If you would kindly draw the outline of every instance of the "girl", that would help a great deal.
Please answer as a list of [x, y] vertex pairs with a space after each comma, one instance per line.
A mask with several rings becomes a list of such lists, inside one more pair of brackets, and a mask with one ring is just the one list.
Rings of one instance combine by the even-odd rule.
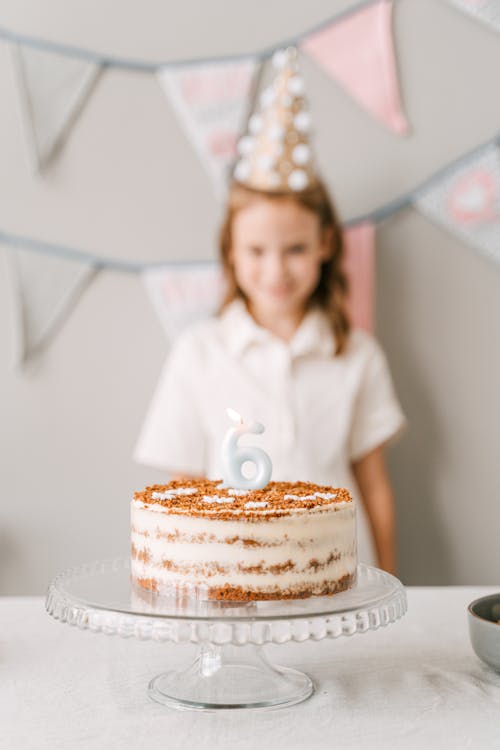
[[[268, 94], [274, 114], [261, 119], [261, 129], [251, 152], [237, 166], [228, 196], [226, 217], [220, 233], [220, 250], [227, 291], [218, 317], [196, 325], [179, 337], [169, 354], [136, 450], [137, 461], [167, 470], [173, 476], [221, 478], [220, 447], [228, 425], [226, 407], [234, 408], [247, 420], [259, 419], [267, 427], [262, 437], [248, 436], [253, 444], [257, 441], [273, 460], [273, 480], [306, 481], [349, 488], [358, 503], [358, 559], [395, 572], [394, 503], [384, 459], [384, 446], [401, 432], [405, 421], [395, 394], [384, 354], [375, 339], [363, 330], [351, 328], [346, 309], [347, 282], [342, 267], [343, 246], [341, 229], [326, 189], [308, 164], [290, 169], [297, 140], [283, 136], [277, 158], [270, 161], [269, 130], [276, 124], [296, 123], [302, 102], [275, 103]], [[274, 94], [283, 89], [283, 76], [296, 76], [296, 69], [281, 68], [281, 86], [274, 84]], [[286, 108], [291, 109], [293, 118], [286, 117]], [[302, 178], [292, 177], [293, 172], [302, 172]]]

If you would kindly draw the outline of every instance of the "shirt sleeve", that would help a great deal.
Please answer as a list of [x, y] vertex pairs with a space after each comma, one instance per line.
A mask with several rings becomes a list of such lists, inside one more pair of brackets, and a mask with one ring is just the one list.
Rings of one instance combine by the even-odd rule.
[[407, 423], [396, 394], [385, 355], [377, 342], [372, 340], [373, 348], [365, 364], [358, 394], [355, 401], [350, 440], [349, 456], [351, 461], [357, 461], [379, 446], [395, 441], [406, 428]]
[[167, 357], [140, 433], [134, 452], [134, 460], [142, 464], [165, 470], [171, 473], [205, 475], [205, 451], [204, 438], [199, 410], [199, 390], [195, 380], [201, 370], [195, 351], [196, 342], [189, 338], [181, 337], [174, 345]]

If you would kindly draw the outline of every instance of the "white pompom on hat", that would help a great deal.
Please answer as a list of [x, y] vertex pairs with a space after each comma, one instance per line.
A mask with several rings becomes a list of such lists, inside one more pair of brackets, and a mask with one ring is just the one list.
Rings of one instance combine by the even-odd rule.
[[309, 141], [311, 121], [304, 97], [304, 81], [298, 71], [297, 50], [293, 47], [275, 52], [272, 62], [277, 73], [272, 84], [260, 93], [260, 111], [252, 113], [248, 121], [247, 132], [240, 139], [238, 145], [238, 158], [232, 175], [238, 183], [257, 190], [293, 193], [311, 188], [317, 181], [313, 165], [312, 150]]

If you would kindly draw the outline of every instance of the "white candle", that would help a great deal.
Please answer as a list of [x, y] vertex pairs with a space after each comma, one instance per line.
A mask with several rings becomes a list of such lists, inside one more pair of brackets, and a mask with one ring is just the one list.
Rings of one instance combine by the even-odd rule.
[[[223, 486], [238, 489], [251, 490], [264, 488], [270, 480], [272, 471], [272, 463], [268, 454], [260, 448], [253, 446], [240, 447], [237, 442], [241, 436], [248, 433], [257, 434], [263, 433], [265, 429], [261, 423], [255, 422], [245, 425], [240, 415], [232, 409], [227, 409], [228, 416], [238, 424], [227, 431], [222, 446]], [[253, 476], [248, 478], [243, 475], [242, 467], [245, 462], [252, 462], [255, 466], [255, 472]]]

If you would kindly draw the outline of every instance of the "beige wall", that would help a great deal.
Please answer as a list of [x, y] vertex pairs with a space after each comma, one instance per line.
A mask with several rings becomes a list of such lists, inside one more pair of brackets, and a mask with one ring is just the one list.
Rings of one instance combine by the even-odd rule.
[[[377, 333], [387, 352], [399, 393], [411, 425], [406, 437], [389, 451], [389, 464], [398, 502], [401, 576], [408, 583], [497, 583], [500, 573], [500, 475], [498, 471], [500, 351], [497, 323], [500, 319], [500, 271], [411, 210], [407, 209], [379, 227], [377, 257]], [[128, 500], [132, 491], [162, 475], [131, 464], [131, 451], [167, 347], [138, 277], [104, 271], [87, 291], [47, 352], [23, 372], [11, 366], [14, 347], [12, 297], [3, 248], [0, 257], [0, 460], [2, 495], [0, 502], [0, 593], [40, 593], [58, 570], [80, 562], [128, 552]], [[0, 228], [120, 258], [151, 261], [167, 258], [171, 248], [182, 248], [186, 257], [213, 257], [218, 210], [207, 179], [152, 76], [111, 71], [104, 75], [60, 159], [42, 179], [29, 173], [7, 47], [0, 43], [0, 88], [3, 106], [0, 121]], [[354, 106], [346, 95], [306, 60], [304, 66], [317, 134], [317, 152], [344, 219], [375, 208], [424, 180], [438, 168], [500, 131], [500, 104], [497, 75], [500, 64], [500, 37], [467, 19], [444, 3], [430, 0], [400, 0], [396, 3], [395, 32], [403, 94], [413, 133], [406, 140], [392, 136]], [[320, 0], [292, 4], [284, 0], [252, 4], [238, 0], [186, 1], [180, 4], [122, 2], [117, 23], [116, 3], [45, 2], [9, 0], [1, 5], [0, 25], [112, 53], [155, 59], [249, 51], [297, 33], [352, 3]]]

